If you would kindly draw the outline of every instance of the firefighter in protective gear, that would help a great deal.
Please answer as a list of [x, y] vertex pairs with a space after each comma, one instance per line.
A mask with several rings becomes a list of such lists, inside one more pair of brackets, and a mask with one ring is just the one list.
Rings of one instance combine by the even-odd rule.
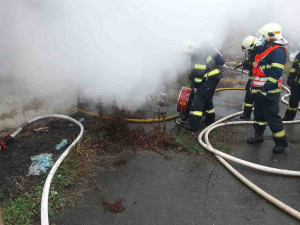
[[179, 124], [183, 123], [187, 123], [188, 118], [189, 120], [189, 115], [191, 110], [193, 106], [193, 103], [194, 95], [197, 89], [194, 87], [194, 83], [192, 78], [192, 74], [194, 69], [194, 65], [200, 60], [198, 52], [197, 53], [198, 46], [195, 41], [191, 40], [189, 40], [185, 42], [184, 47], [184, 51], [183, 49], [184, 54], [188, 55], [191, 65], [191, 69], [188, 74], [189, 81], [191, 81], [191, 93], [190, 93], [188, 102], [186, 110], [183, 114], [182, 112], [182, 117], [180, 120]]
[[282, 36], [282, 30], [280, 25], [273, 23], [263, 26], [258, 33], [262, 34], [262, 40], [263, 48], [259, 54], [255, 58], [255, 62], [253, 68], [253, 78], [251, 84], [251, 92], [254, 96], [254, 118], [255, 122], [254, 126], [255, 130], [255, 135], [251, 137], [246, 141], [250, 144], [255, 144], [263, 141], [263, 134], [267, 124], [269, 125], [271, 130], [273, 133], [273, 139], [275, 142], [275, 146], [273, 149], [273, 153], [279, 153], [284, 151], [288, 144], [287, 141], [281, 118], [278, 114], [279, 112], [279, 105], [280, 93], [282, 90], [282, 79], [281, 79], [286, 61], [287, 55], [287, 51], [285, 47], [287, 45], [287, 41]]
[[244, 103], [243, 114], [239, 117], [242, 119], [249, 119], [253, 108], [254, 98], [250, 91], [250, 85], [252, 81], [253, 75], [253, 66], [255, 61], [255, 57], [260, 51], [262, 47], [262, 46], [259, 40], [253, 36], [247, 36], [242, 42], [242, 50], [245, 51], [246, 49], [245, 58], [245, 59], [242, 64], [243, 68], [244, 69], [249, 71], [249, 76], [248, 81], [245, 88], [246, 92], [246, 94], [244, 99]]
[[225, 61], [221, 55], [212, 45], [207, 45], [197, 49], [197, 53], [192, 59], [194, 64], [191, 72], [192, 86], [194, 93], [193, 107], [190, 113], [191, 117], [188, 124], [185, 127], [185, 129], [194, 131], [199, 129], [202, 120], [205, 116], [204, 122], [208, 125], [215, 122], [215, 113], [213, 103], [213, 96], [216, 88], [220, 80], [223, 76], [221, 72], [221, 68], [225, 63]]
[[290, 70], [289, 75], [287, 80], [287, 84], [291, 87], [291, 93], [288, 106], [283, 119], [285, 121], [290, 121], [295, 119], [297, 113], [299, 101], [300, 101], [300, 53], [298, 53], [297, 56], [296, 56], [291, 69]]

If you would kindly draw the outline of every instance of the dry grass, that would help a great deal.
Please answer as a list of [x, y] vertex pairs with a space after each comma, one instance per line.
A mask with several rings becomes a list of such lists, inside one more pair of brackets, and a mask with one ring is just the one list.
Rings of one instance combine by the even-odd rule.
[[[102, 150], [110, 152], [119, 152], [123, 150], [126, 146], [130, 146], [136, 149], [151, 149], [158, 153], [158, 149], [164, 147], [176, 147], [178, 146], [172, 138], [166, 131], [166, 124], [154, 124], [152, 132], [145, 132], [144, 128], [139, 126], [133, 129], [130, 129], [126, 120], [128, 112], [121, 110], [116, 109], [112, 115], [110, 120], [106, 120], [101, 118], [97, 119], [93, 127], [90, 129], [92, 138], [95, 145], [98, 150]], [[159, 113], [155, 116], [158, 118], [163, 118], [167, 117], [165, 113]]]
[[123, 205], [124, 199], [119, 199], [114, 202], [108, 203], [110, 202], [108, 202], [104, 199], [101, 200], [103, 206], [105, 209], [115, 213], [121, 213], [127, 208]]

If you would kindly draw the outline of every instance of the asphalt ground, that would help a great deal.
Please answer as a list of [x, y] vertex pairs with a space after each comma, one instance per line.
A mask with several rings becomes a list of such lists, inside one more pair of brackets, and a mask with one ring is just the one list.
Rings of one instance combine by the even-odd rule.
[[[119, 169], [113, 169], [99, 173], [96, 180], [101, 187], [101, 192], [91, 191], [85, 194], [82, 202], [77, 206], [67, 209], [62, 213], [51, 218], [51, 222], [57, 225], [75, 225], [79, 224], [94, 225], [98, 224], [109, 225], [113, 224], [118, 225], [135, 225], [146, 224], [166, 225], [227, 224], [299, 224], [297, 220], [274, 206], [253, 192], [238, 180], [228, 171], [209, 153], [202, 155], [195, 155], [172, 152], [168, 153], [171, 159], [166, 159], [157, 154], [148, 152], [131, 155], [126, 167]], [[229, 133], [226, 143], [231, 149], [230, 154], [243, 159], [263, 165], [300, 171], [300, 140], [299, 135], [300, 125], [286, 125], [289, 146], [284, 154], [272, 154], [273, 143], [269, 128], [265, 133], [266, 139], [262, 144], [254, 145], [246, 145], [246, 139], [254, 133], [253, 126], [235, 126], [224, 131]], [[236, 169], [257, 185], [272, 195], [295, 209], [300, 211], [300, 182], [299, 178], [274, 175], [268, 174], [233, 164]], [[229, 91], [221, 93], [214, 98], [215, 108], [218, 116], [222, 117], [241, 110], [243, 98], [243, 92]], [[111, 202], [123, 198], [126, 209], [121, 213], [115, 213], [105, 210], [101, 202], [102, 197]], [[281, 116], [286, 108], [282, 103]], [[170, 121], [168, 127], [174, 126], [174, 121]]]

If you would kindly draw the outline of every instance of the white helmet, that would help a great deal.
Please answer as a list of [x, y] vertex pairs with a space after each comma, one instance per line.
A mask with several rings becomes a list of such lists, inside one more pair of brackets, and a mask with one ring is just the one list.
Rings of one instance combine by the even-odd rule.
[[246, 50], [252, 50], [257, 46], [258, 40], [258, 39], [253, 36], [247, 36], [247, 37], [243, 39], [242, 44], [242, 50], [248, 49]]
[[267, 41], [270, 40], [279, 40], [283, 39], [282, 33], [282, 29], [280, 25], [276, 23], [271, 23], [264, 25], [259, 31], [260, 35], [261, 33]]
[[184, 46], [184, 53], [189, 55], [193, 54], [198, 47], [195, 41], [189, 40], [190, 41], [185, 41]]

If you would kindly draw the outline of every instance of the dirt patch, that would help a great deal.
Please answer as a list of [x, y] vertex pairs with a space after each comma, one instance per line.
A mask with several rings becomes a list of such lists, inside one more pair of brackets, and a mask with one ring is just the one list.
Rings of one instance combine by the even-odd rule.
[[41, 180], [45, 179], [45, 175], [38, 177], [26, 177], [31, 161], [31, 157], [43, 153], [52, 153], [54, 162], [64, 149], [57, 151], [54, 150], [55, 145], [63, 139], [68, 139], [70, 144], [79, 133], [79, 129], [77, 126], [71, 127], [69, 126], [70, 122], [61, 120], [49, 127], [48, 131], [42, 131], [33, 133], [26, 130], [17, 137], [12, 145], [6, 150], [0, 152], [0, 202], [8, 198], [8, 193], [14, 193], [26, 190], [31, 183], [35, 183]]

